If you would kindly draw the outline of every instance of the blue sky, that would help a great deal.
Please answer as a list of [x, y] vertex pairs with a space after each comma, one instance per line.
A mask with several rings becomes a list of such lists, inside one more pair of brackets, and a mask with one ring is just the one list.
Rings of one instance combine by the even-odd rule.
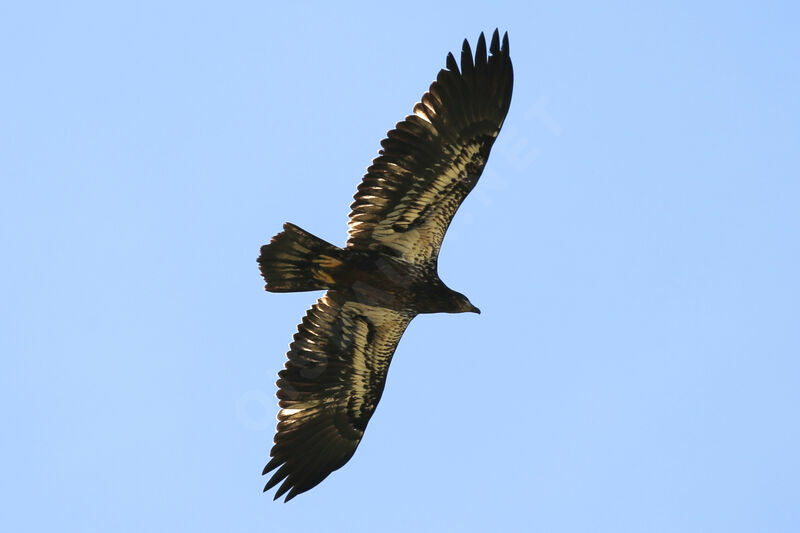
[[[796, 532], [800, 527], [800, 326], [800, 211], [800, 81], [798, 8], [789, 2], [745, 3], [436, 3], [268, 6], [264, 3], [28, 2], [0, 6], [0, 187], [0, 245], [3, 251], [0, 317], [3, 523], [8, 531], [295, 531]], [[277, 413], [274, 381], [297, 323], [317, 294], [265, 294], [254, 262], [259, 249], [287, 220], [341, 246], [352, 195], [382, 136], [408, 112], [461, 41], [497, 27], [508, 30], [516, 75], [513, 105], [483, 177], [454, 220], [439, 259], [442, 279], [482, 309], [482, 315], [422, 316], [413, 322], [398, 348], [381, 403], [353, 460], [310, 492], [285, 505], [260, 492]]]

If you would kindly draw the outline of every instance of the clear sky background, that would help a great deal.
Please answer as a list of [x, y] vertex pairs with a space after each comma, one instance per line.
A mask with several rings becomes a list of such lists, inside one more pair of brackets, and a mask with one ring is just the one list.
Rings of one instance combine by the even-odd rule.
[[[264, 2], [31, 2], [5, 2], [0, 9], [0, 190], [1, 512], [4, 531], [136, 532], [147, 531], [298, 531], [800, 532], [800, 159], [800, 50], [796, 2], [697, 3], [450, 2], [268, 5]], [[409, 112], [453, 50], [496, 27], [509, 32], [516, 77], [511, 110], [481, 181], [458, 213], [444, 243], [439, 270], [447, 285], [468, 295], [484, 314], [423, 316], [413, 322], [398, 348], [380, 405], [354, 458], [317, 488], [285, 505], [260, 492], [275, 423], [275, 378], [299, 319], [319, 294], [265, 294], [255, 261], [259, 249], [287, 220], [342, 246], [351, 196], [387, 130]]]

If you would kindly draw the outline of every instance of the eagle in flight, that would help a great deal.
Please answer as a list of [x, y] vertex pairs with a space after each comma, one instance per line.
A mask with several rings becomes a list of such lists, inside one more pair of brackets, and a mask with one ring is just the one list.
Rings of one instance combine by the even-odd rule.
[[481, 312], [462, 294], [447, 287], [438, 276], [437, 259], [444, 235], [457, 209], [478, 181], [507, 113], [512, 95], [513, 76], [507, 33], [501, 40], [496, 29], [487, 52], [486, 41], [481, 33], [474, 56], [466, 39], [462, 46], [460, 68], [452, 54], [413, 112], [389, 132], [357, 190], [349, 217], [349, 235], [345, 248], [336, 247], [289, 223], [259, 251], [258, 264], [269, 292], [327, 291], [306, 314], [298, 328], [277, 381], [279, 405], [277, 432], [264, 474], [277, 469], [266, 484], [264, 492], [281, 483], [274, 498], [287, 494], [285, 501], [316, 486], [333, 471], [343, 466], [353, 455], [382, 394], [392, 356], [407, 326], [418, 313]]

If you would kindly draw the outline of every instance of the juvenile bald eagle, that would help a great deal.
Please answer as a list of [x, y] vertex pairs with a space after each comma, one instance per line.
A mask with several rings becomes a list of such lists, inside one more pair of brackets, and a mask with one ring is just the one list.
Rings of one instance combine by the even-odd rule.
[[437, 259], [442, 240], [454, 214], [478, 180], [510, 106], [513, 79], [507, 34], [500, 40], [496, 29], [487, 53], [484, 35], [479, 36], [474, 57], [466, 39], [463, 44], [460, 69], [452, 54], [447, 54], [446, 65], [408, 117], [391, 130], [358, 188], [349, 218], [349, 236], [345, 248], [336, 247], [289, 223], [260, 250], [259, 266], [269, 292], [327, 291], [307, 313], [291, 343], [284, 369], [278, 373], [279, 420], [270, 459], [263, 474], [278, 468], [266, 484], [264, 492], [281, 482], [274, 499], [288, 492], [285, 501], [312, 488], [351, 458], [382, 395], [391, 358], [406, 327], [420, 313], [481, 312], [463, 295], [448, 288], [437, 276]]

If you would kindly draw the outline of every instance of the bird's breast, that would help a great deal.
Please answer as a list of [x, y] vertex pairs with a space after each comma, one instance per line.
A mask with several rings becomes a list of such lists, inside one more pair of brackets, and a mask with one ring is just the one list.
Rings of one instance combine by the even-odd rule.
[[418, 288], [424, 281], [424, 271], [417, 266], [378, 253], [374, 254], [361, 252], [349, 254], [337, 277], [338, 284], [352, 291], [354, 299], [362, 303], [384, 307], [400, 311], [407, 311], [412, 310], [416, 307], [414, 303], [418, 297]]

